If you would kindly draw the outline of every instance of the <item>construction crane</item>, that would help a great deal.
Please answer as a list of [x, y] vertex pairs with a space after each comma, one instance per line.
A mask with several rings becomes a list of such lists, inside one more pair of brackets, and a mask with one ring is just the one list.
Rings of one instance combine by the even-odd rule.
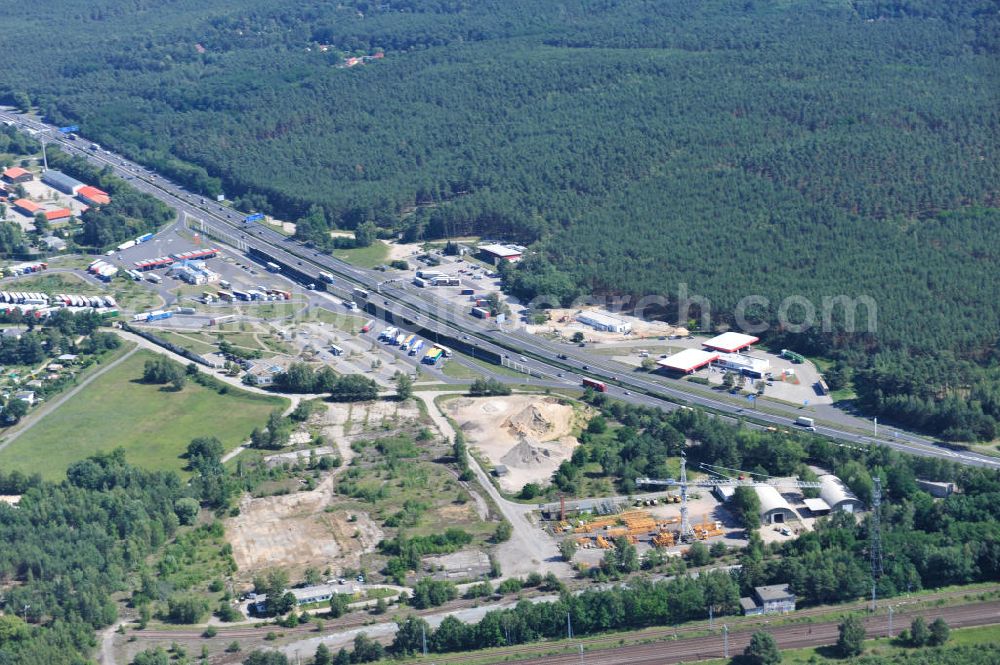
[[[686, 472], [686, 456], [681, 454], [679, 479], [662, 479], [640, 478], [635, 481], [638, 485], [665, 486], [679, 486], [681, 496], [681, 512], [680, 540], [687, 543], [694, 539], [695, 534], [689, 518], [688, 499], [688, 486], [705, 488], [726, 487], [754, 487], [761, 486], [803, 488], [820, 488], [822, 483], [811, 481], [804, 481], [767, 478], [760, 481], [748, 479], [749, 473], [739, 470], [715, 465], [701, 464], [701, 469], [719, 476], [689, 481]], [[727, 476], [722, 471], [739, 473], [738, 477]]]

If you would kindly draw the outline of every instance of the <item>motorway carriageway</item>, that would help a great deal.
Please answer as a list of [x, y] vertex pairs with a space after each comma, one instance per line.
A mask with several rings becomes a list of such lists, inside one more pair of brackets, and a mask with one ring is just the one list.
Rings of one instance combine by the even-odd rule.
[[[0, 112], [0, 117], [53, 135], [49, 137], [70, 153], [79, 154], [102, 166], [108, 166], [138, 189], [152, 195], [205, 224], [218, 235], [229, 236], [234, 242], [270, 255], [296, 269], [330, 272], [378, 295], [383, 302], [369, 301], [375, 306], [445, 335], [457, 338], [470, 337], [469, 343], [479, 342], [477, 347], [501, 357], [511, 352], [525, 358], [519, 363], [537, 375], [551, 379], [540, 384], [547, 387], [579, 386], [584, 375], [608, 382], [608, 395], [629, 402], [670, 410], [687, 403], [703, 407], [731, 419], [742, 418], [759, 427], [769, 426], [788, 427], [793, 418], [744, 409], [709, 397], [667, 386], [662, 383], [628, 375], [627, 371], [552, 344], [546, 340], [491, 329], [452, 307], [424, 302], [415, 290], [380, 284], [380, 273], [357, 268], [327, 255], [323, 255], [259, 224], [244, 226], [239, 212], [190, 193], [168, 180], [149, 175], [146, 169], [124, 158], [106, 152], [87, 150], [76, 145], [84, 139], [72, 142], [52, 127], [10, 112]], [[875, 439], [852, 431], [821, 425], [817, 425], [817, 433], [838, 441], [843, 445], [865, 445], [875, 443], [912, 454], [938, 457], [969, 465], [1000, 469], [1000, 460], [974, 453], [953, 451], [918, 436], [899, 433], [898, 440]], [[868, 422], [857, 418], [858, 429], [868, 426]], [[557, 358], [560, 353], [570, 356], [563, 361]], [[560, 370], [566, 375], [557, 379]]]

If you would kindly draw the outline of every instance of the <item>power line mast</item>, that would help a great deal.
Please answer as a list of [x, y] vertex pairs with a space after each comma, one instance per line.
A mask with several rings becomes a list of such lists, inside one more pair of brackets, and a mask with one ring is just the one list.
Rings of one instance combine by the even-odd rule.
[[873, 484], [870, 521], [869, 526], [869, 540], [872, 592], [872, 611], [874, 612], [877, 606], [877, 583], [884, 573], [880, 523], [881, 485], [880, 477], [876, 473], [872, 478]]

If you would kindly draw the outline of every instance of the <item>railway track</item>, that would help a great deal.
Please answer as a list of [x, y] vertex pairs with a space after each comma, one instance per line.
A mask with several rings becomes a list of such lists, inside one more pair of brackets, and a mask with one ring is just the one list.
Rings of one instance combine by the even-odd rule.
[[[723, 637], [721, 633], [710, 636], [677, 641], [662, 639], [656, 643], [627, 645], [590, 650], [585, 650], [585, 662], [589, 665], [617, 665], [625, 662], [631, 665], [663, 665], [724, 657]], [[937, 608], [925, 608], [895, 613], [893, 621], [893, 635], [898, 634], [917, 615], [930, 619], [941, 617], [953, 628], [987, 625], [1000, 623], [1000, 600], [985, 603]], [[774, 628], [765, 628], [776, 640], [781, 649], [790, 649], [835, 644], [839, 634], [837, 620], [814, 624], [778, 626]], [[582, 659], [579, 651], [564, 652], [517, 660], [523, 665], [577, 665]], [[761, 626], [753, 626], [729, 631], [729, 656], [740, 653], [748, 645], [753, 632]], [[868, 616], [864, 621], [868, 637], [888, 635], [888, 615]], [[512, 649], [491, 652], [488, 658], [475, 658], [480, 664], [505, 663], [519, 656], [525, 656], [525, 652]], [[456, 662], [435, 656], [434, 663]], [[471, 654], [463, 654], [461, 658], [468, 662]]]
[[[630, 632], [626, 639], [631, 642], [642, 641], [662, 641], [674, 638], [699, 639], [685, 636], [703, 632], [709, 628], [705, 622], [676, 628], [670, 627], [653, 627]], [[791, 616], [798, 620], [828, 614], [832, 611], [841, 611], [845, 612], [863, 610], [867, 607], [867, 600], [854, 603], [833, 609], [827, 606], [798, 610]], [[554, 647], [553, 643], [542, 642], [520, 645], [490, 653], [502, 653], [505, 657], [547, 653], [553, 651]], [[964, 597], [971, 594], [966, 589], [919, 596], [907, 602], [895, 603], [894, 608]], [[744, 632], [751, 633], [770, 623], [767, 619], [739, 620], [730, 626], [731, 644], [734, 635]], [[588, 646], [599, 645], [607, 642], [612, 638], [605, 634], [573, 640], [573, 649], [582, 644], [589, 654]], [[437, 654], [433, 659], [435, 663], [462, 662], [469, 659], [469, 653]], [[976, 595], [1000, 591], [1000, 586], [976, 590]], [[817, 624], [806, 624], [801, 627], [805, 630]], [[723, 623], [727, 619], [719, 619], [715, 625]], [[901, 610], [896, 609], [896, 617]]]

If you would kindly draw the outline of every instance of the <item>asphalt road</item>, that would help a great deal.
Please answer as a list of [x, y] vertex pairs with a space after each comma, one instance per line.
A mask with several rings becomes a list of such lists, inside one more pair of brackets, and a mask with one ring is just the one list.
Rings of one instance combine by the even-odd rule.
[[[443, 303], [429, 300], [417, 289], [400, 283], [384, 284], [386, 274], [356, 267], [310, 249], [261, 224], [243, 224], [241, 213], [192, 193], [130, 161], [106, 151], [92, 151], [86, 139], [69, 140], [52, 127], [10, 111], [0, 111], [0, 119], [13, 121], [23, 128], [30, 128], [70, 153], [84, 155], [93, 163], [111, 168], [138, 189], [157, 197], [186, 215], [201, 221], [212, 235], [242, 251], [254, 248], [308, 275], [325, 271], [334, 274], [339, 282], [330, 290], [348, 297], [351, 286], [359, 286], [371, 292], [369, 303], [444, 335], [459, 337], [466, 335], [483, 350], [500, 355], [513, 355], [529, 371], [545, 379], [539, 383], [553, 387], [577, 386], [585, 375], [608, 383], [608, 394], [615, 398], [656, 408], [673, 409], [680, 403], [701, 406], [733, 418], [742, 418], [759, 426], [789, 427], [793, 415], [786, 416], [745, 409], [710, 396], [671, 387], [666, 381], [644, 376], [634, 376], [600, 358], [591, 357], [573, 347], [557, 345], [539, 337], [497, 329]], [[820, 422], [816, 431], [844, 445], [879, 444], [912, 454], [942, 458], [969, 465], [1000, 469], [1000, 460], [974, 453], [949, 450], [924, 437], [900, 432], [892, 439], [874, 438], [859, 433], [872, 425], [867, 421], [843, 413], [836, 427]]]

